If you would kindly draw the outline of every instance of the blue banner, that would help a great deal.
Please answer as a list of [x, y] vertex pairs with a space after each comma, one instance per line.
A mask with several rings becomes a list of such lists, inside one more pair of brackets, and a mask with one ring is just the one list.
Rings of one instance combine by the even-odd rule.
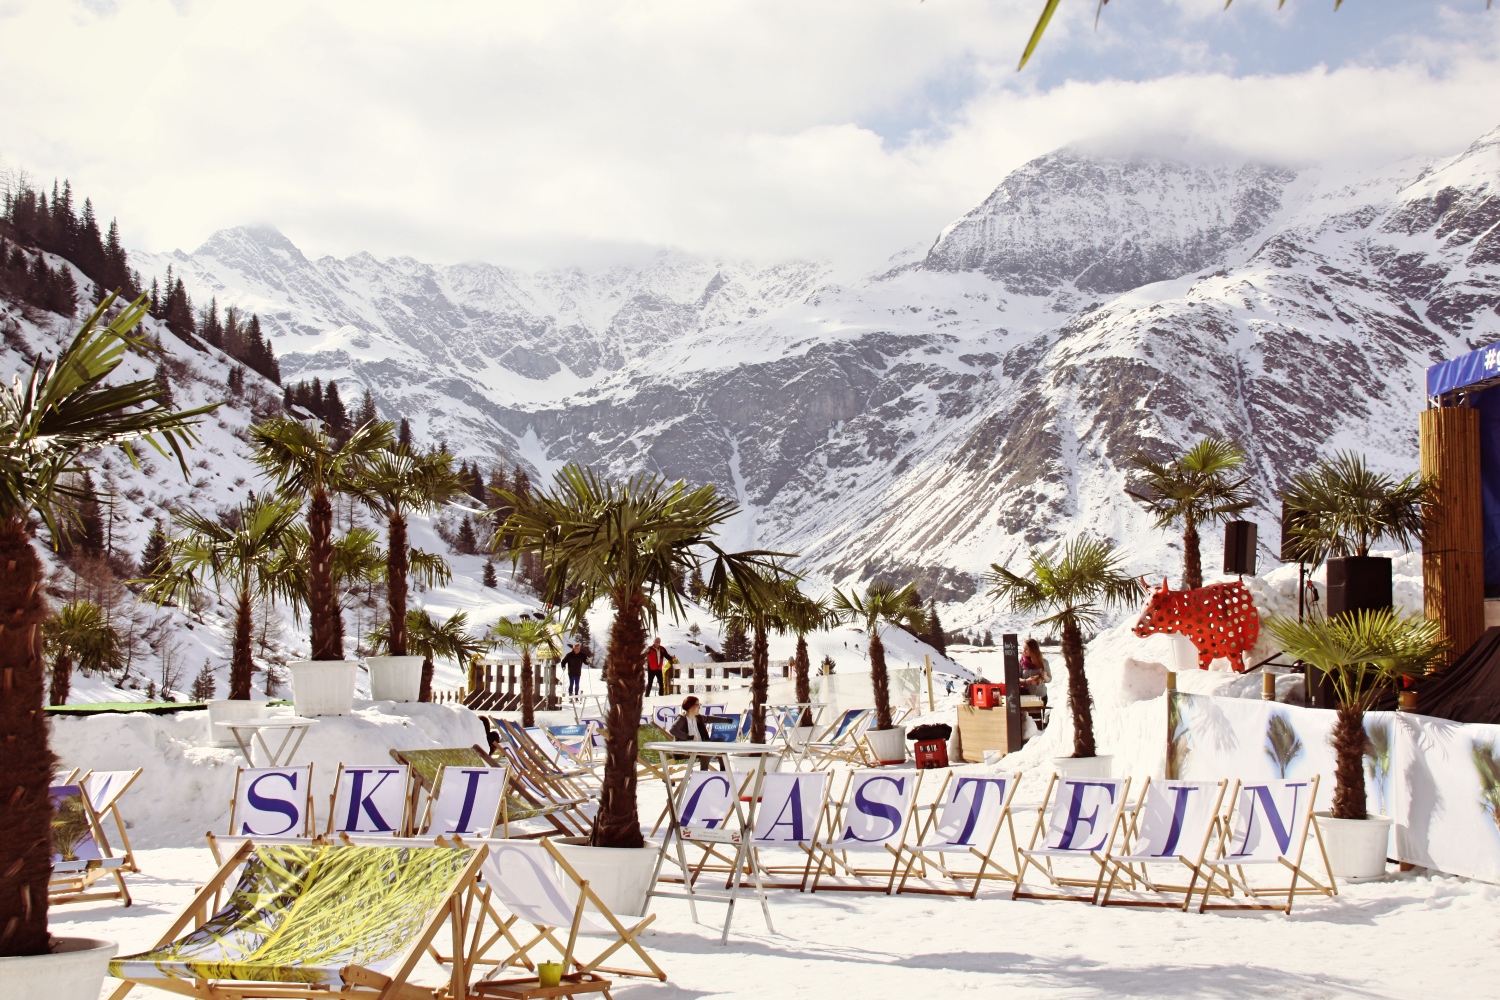
[[1493, 378], [1500, 378], [1500, 344], [1480, 348], [1454, 359], [1431, 366], [1426, 370], [1427, 396], [1431, 397]]

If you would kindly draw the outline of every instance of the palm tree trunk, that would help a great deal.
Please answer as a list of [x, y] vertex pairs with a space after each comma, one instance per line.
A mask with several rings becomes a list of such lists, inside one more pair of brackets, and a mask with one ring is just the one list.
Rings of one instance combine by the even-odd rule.
[[312, 660], [343, 660], [342, 638], [337, 633], [336, 620], [336, 600], [332, 579], [332, 505], [326, 490], [319, 489], [313, 491], [308, 513], [309, 547], [309, 569], [308, 586]]
[[433, 698], [432, 684], [435, 672], [435, 665], [432, 656], [427, 656], [423, 659], [419, 698], [419, 702], [431, 702]]
[[241, 588], [237, 598], [235, 623], [233, 634], [228, 697], [232, 700], [248, 700], [251, 695], [251, 684], [253, 673], [252, 645], [253, 627], [251, 589], [247, 584]]
[[637, 808], [637, 779], [636, 770], [639, 724], [644, 687], [643, 663], [645, 654], [644, 596], [638, 591], [613, 595], [614, 612], [605, 669], [609, 703], [606, 735], [606, 760], [599, 807], [591, 837], [593, 846], [627, 848], [640, 847], [644, 845]]
[[1363, 759], [1368, 738], [1363, 725], [1363, 708], [1357, 705], [1341, 704], [1338, 709], [1332, 739], [1336, 759], [1335, 782], [1332, 816], [1338, 819], [1361, 820], [1367, 818], [1365, 781]]
[[1088, 682], [1084, 667], [1084, 654], [1081, 634], [1076, 624], [1064, 624], [1061, 633], [1063, 658], [1069, 674], [1068, 683], [1068, 693], [1074, 725], [1074, 751], [1072, 757], [1085, 758], [1097, 756], [1092, 715], [1092, 705]]
[[[796, 651], [794, 660], [796, 701], [801, 704], [811, 703], [810, 678], [810, 664], [805, 635], [799, 634], [797, 638]], [[804, 709], [799, 726], [812, 726], [812, 719], [810, 709]]]
[[50, 750], [44, 706], [45, 671], [40, 642], [40, 626], [47, 612], [41, 592], [42, 568], [19, 517], [0, 525], [0, 737], [5, 749], [0, 755], [0, 877], [0, 956], [38, 955], [49, 951], [47, 918], [51, 855], [51, 808], [49, 788], [56, 760]]
[[1199, 588], [1203, 586], [1201, 566], [1200, 539], [1195, 520], [1189, 513], [1184, 519], [1184, 568], [1183, 589], [1190, 590]]
[[529, 648], [522, 648], [521, 704], [522, 722], [523, 726], [531, 727], [535, 724], [534, 708], [535, 696], [535, 685]]
[[50, 704], [55, 706], [66, 705], [70, 691], [71, 673], [73, 666], [71, 657], [64, 653], [59, 655], [51, 670], [50, 699]]
[[408, 552], [409, 546], [405, 516], [397, 514], [388, 518], [387, 600], [389, 615], [389, 645], [390, 655], [407, 655], [407, 630], [406, 623], [408, 576]]
[[753, 629], [752, 660], [751, 717], [750, 743], [755, 744], [765, 744], [766, 703], [768, 692], [769, 668], [768, 639], [766, 629], [763, 624], [756, 624]]
[[886, 730], [892, 728], [892, 717], [889, 694], [889, 681], [883, 643], [878, 634], [877, 627], [871, 629], [869, 645], [869, 656], [871, 668], [871, 678], [876, 714], [875, 730]]

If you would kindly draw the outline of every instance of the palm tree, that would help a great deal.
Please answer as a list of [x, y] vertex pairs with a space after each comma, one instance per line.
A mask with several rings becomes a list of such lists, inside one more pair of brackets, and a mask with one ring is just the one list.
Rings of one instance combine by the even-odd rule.
[[410, 514], [430, 512], [465, 491], [466, 486], [452, 468], [452, 456], [442, 452], [415, 454], [400, 448], [379, 452], [361, 469], [353, 485], [356, 495], [373, 512], [387, 521], [386, 572], [390, 655], [407, 655], [406, 619], [409, 563], [408, 558], [407, 519]]
[[[807, 635], [825, 628], [834, 621], [832, 606], [826, 598], [812, 598], [802, 592], [793, 585], [789, 585], [783, 601], [782, 616], [789, 630], [796, 635], [796, 647], [793, 663], [795, 679], [795, 696], [798, 704], [810, 704], [812, 699], [810, 684], [810, 662], [806, 639]], [[804, 709], [798, 725], [809, 726], [813, 724], [810, 709]]]
[[535, 719], [535, 681], [532, 670], [532, 650], [544, 650], [544, 658], [556, 659], [561, 655], [554, 632], [554, 623], [544, 616], [533, 618], [523, 616], [516, 620], [502, 618], [492, 629], [492, 636], [503, 643], [521, 651], [522, 659], [521, 709], [523, 726], [533, 726]]
[[332, 580], [332, 493], [350, 491], [362, 465], [391, 443], [392, 425], [379, 421], [361, 426], [341, 443], [324, 430], [313, 428], [288, 417], [276, 417], [252, 428], [251, 437], [256, 449], [255, 462], [285, 496], [307, 501], [309, 611], [312, 660], [343, 660], [343, 648], [337, 625], [337, 599]]
[[252, 644], [254, 607], [264, 600], [280, 598], [296, 599], [296, 584], [279, 558], [291, 538], [300, 514], [300, 504], [293, 500], [273, 500], [262, 497], [249, 499], [217, 518], [190, 511], [173, 513], [174, 520], [180, 531], [167, 548], [168, 568], [150, 581], [145, 595], [159, 603], [183, 603], [211, 577], [217, 586], [232, 591], [235, 610], [228, 698], [232, 700], [249, 700], [253, 671]]
[[1326, 618], [1312, 616], [1301, 621], [1285, 616], [1268, 616], [1263, 625], [1287, 653], [1327, 675], [1339, 702], [1331, 740], [1336, 759], [1333, 817], [1341, 819], [1366, 819], [1366, 801], [1363, 761], [1367, 738], [1363, 723], [1364, 715], [1385, 688], [1401, 677], [1421, 676], [1435, 662], [1448, 645], [1441, 635], [1441, 623], [1418, 614], [1402, 618], [1389, 608], [1345, 613]]
[[76, 600], [65, 604], [54, 616], [43, 622], [42, 633], [46, 654], [52, 658], [50, 701], [51, 705], [65, 705], [68, 699], [72, 669], [76, 666], [86, 674], [104, 671], [118, 665], [122, 653], [120, 637], [99, 605], [87, 600]]
[[85, 453], [118, 445], [135, 461], [134, 442], [142, 440], [162, 454], [175, 457], [186, 479], [185, 449], [197, 441], [191, 426], [213, 406], [177, 412], [159, 402], [160, 387], [153, 377], [106, 386], [129, 352], [152, 353], [159, 349], [130, 333], [148, 310], [144, 296], [105, 322], [117, 299], [111, 294], [94, 311], [50, 364], [38, 357], [28, 376], [0, 388], [0, 606], [0, 746], [0, 788], [7, 789], [0, 817], [0, 957], [46, 954], [51, 946], [47, 926], [51, 806], [48, 792], [55, 760], [49, 747], [44, 701], [46, 675], [38, 631], [46, 616], [42, 564], [31, 544], [29, 518], [39, 515], [56, 540], [64, 532], [62, 506], [92, 498], [77, 485]]
[[988, 578], [992, 585], [990, 596], [1005, 602], [1011, 611], [1025, 614], [1051, 612], [1034, 623], [1060, 632], [1062, 653], [1068, 673], [1068, 692], [1074, 726], [1074, 758], [1096, 757], [1091, 698], [1084, 668], [1084, 631], [1094, 629], [1107, 609], [1123, 606], [1142, 595], [1143, 588], [1137, 579], [1119, 571], [1119, 558], [1110, 542], [1079, 536], [1065, 542], [1057, 559], [1057, 545], [1046, 551], [1032, 550], [1029, 554], [1029, 570], [1024, 576], [993, 563]]
[[[344, 594], [354, 585], [374, 583], [384, 578], [385, 556], [378, 544], [378, 535], [373, 529], [357, 526], [333, 540], [329, 562], [331, 580], [336, 600], [334, 606], [334, 630], [341, 648], [345, 633], [343, 624]], [[277, 572], [285, 577], [286, 590], [291, 596], [296, 620], [300, 625], [300, 609], [310, 604], [309, 555], [312, 537], [305, 526], [297, 524], [288, 532], [277, 558]]]
[[1246, 457], [1234, 443], [1208, 436], [1170, 461], [1158, 462], [1142, 451], [1131, 456], [1131, 463], [1140, 471], [1140, 478], [1124, 490], [1128, 495], [1142, 504], [1155, 518], [1155, 526], [1164, 529], [1182, 524], [1184, 564], [1183, 588], [1189, 590], [1203, 587], [1198, 526], [1225, 520], [1250, 508], [1254, 502], [1249, 487], [1251, 476], [1238, 474]]
[[1272, 714], [1268, 722], [1266, 754], [1276, 769], [1279, 777], [1285, 779], [1288, 775], [1292, 764], [1303, 751], [1303, 745], [1297, 733], [1284, 713], [1278, 712]]
[[[440, 624], [424, 609], [409, 609], [405, 621], [409, 653], [404, 655], [418, 655], [423, 657], [420, 701], [428, 702], [432, 701], [432, 684], [436, 660], [442, 658], [453, 659], [462, 665], [489, 648], [489, 644], [469, 634], [466, 612], [458, 611]], [[372, 644], [389, 652], [389, 624], [384, 622], [371, 633]]]
[[765, 712], [769, 681], [769, 662], [768, 635], [770, 631], [785, 632], [788, 626], [785, 614], [791, 593], [796, 593], [795, 582], [778, 569], [766, 582], [770, 599], [753, 600], [733, 582], [727, 589], [718, 612], [730, 622], [731, 627], [749, 627], [752, 633], [751, 652], [752, 673], [750, 741], [755, 744], [765, 744]]
[[1422, 535], [1424, 513], [1432, 501], [1432, 482], [1415, 473], [1399, 478], [1372, 470], [1363, 456], [1353, 452], [1340, 452], [1319, 462], [1313, 469], [1294, 476], [1282, 494], [1288, 512], [1288, 534], [1293, 541], [1301, 561], [1317, 565], [1330, 556], [1368, 556], [1372, 545], [1383, 537], [1408, 550]]
[[762, 570], [773, 570], [774, 552], [725, 553], [714, 540], [714, 530], [738, 512], [737, 504], [710, 485], [692, 487], [644, 474], [617, 484], [591, 469], [570, 465], [557, 472], [550, 491], [500, 492], [500, 500], [513, 509], [495, 536], [496, 552], [508, 550], [513, 562], [531, 552], [543, 565], [542, 599], [555, 606], [591, 607], [598, 598], [607, 597], [615, 610], [605, 665], [609, 697], [605, 775], [591, 841], [595, 846], [637, 848], [643, 845], [636, 796], [637, 735], [643, 696], [646, 629], [664, 608], [679, 617], [683, 600], [673, 584], [703, 562], [702, 549], [714, 555], [705, 594], [711, 604], [721, 599], [732, 579], [756, 602], [770, 598]]
[[889, 690], [889, 680], [880, 628], [882, 624], [914, 628], [922, 626], [924, 615], [912, 583], [898, 590], [888, 583], [872, 583], [863, 596], [853, 591], [846, 593], [835, 588], [832, 609], [838, 621], [863, 623], [868, 639], [868, 651], [876, 714], [875, 730], [889, 730], [893, 726]]

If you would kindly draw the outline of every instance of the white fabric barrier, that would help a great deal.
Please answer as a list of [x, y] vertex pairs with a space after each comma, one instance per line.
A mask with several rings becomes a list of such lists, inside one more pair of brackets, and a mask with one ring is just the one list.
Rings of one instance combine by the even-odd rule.
[[[1461, 724], [1409, 713], [1372, 712], [1365, 715], [1365, 729], [1371, 740], [1364, 759], [1368, 811], [1394, 818], [1393, 846], [1388, 857], [1447, 873], [1500, 884], [1500, 726]], [[1204, 780], [1235, 778], [1252, 781], [1322, 775], [1316, 808], [1329, 809], [1333, 795], [1335, 762], [1330, 739], [1335, 712], [1248, 699], [1224, 698], [1176, 692], [1169, 708], [1167, 757], [1177, 760], [1177, 777]]]

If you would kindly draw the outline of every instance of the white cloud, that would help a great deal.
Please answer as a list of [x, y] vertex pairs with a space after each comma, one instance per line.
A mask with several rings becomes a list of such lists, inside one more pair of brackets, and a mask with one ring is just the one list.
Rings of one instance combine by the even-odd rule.
[[[9, 9], [0, 34], [0, 154], [44, 178], [68, 176], [140, 246], [191, 248], [215, 228], [247, 222], [274, 223], [311, 253], [407, 253], [433, 260], [481, 258], [524, 265], [593, 256], [645, 244], [754, 257], [813, 255], [872, 262], [935, 231], [982, 199], [1009, 169], [1060, 144], [1097, 137], [1174, 135], [1287, 162], [1451, 152], [1500, 122], [1492, 97], [1500, 87], [1500, 16], [1437, 51], [1413, 44], [1407, 61], [1249, 77], [1183, 70], [1155, 78], [1041, 85], [1042, 75], [1015, 74], [1015, 57], [1036, 16], [1037, 0], [824, 0], [816, 4], [786, 0], [548, 0], [546, 4], [461, 0], [424, 4], [343, 0], [31, 2]], [[1109, 47], [1109, 10], [1099, 39], [1086, 30], [1093, 5], [1073, 3], [1046, 44], [1079, 60]], [[1174, 32], [1164, 66], [1221, 65]], [[872, 129], [897, 119], [927, 123], [913, 135], [884, 139]]]

